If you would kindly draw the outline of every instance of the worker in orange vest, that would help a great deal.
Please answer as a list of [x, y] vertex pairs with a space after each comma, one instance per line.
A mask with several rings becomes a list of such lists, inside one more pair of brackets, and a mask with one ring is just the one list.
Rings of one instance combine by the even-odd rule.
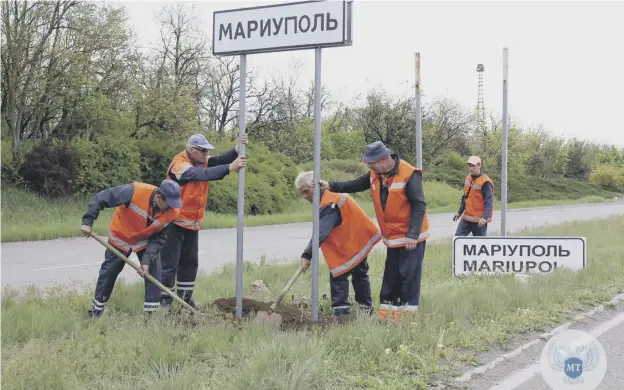
[[[381, 234], [376, 226], [367, 215], [348, 194], [341, 194], [332, 192], [326, 189], [320, 189], [319, 216], [319, 244], [326, 262], [330, 271], [330, 290], [332, 310], [335, 318], [351, 314], [349, 300], [349, 274], [355, 293], [355, 300], [359, 305], [361, 311], [369, 314], [373, 313], [373, 306], [370, 282], [368, 273], [369, 267], [367, 257], [372, 249], [381, 239]], [[295, 181], [295, 186], [306, 200], [312, 203], [314, 190], [313, 177], [313, 172], [303, 172], [298, 175]], [[301, 266], [305, 271], [310, 267], [312, 255], [312, 239], [301, 256]]]
[[[148, 184], [135, 182], [104, 190], [96, 194], [95, 198], [89, 203], [87, 210], [82, 219], [81, 233], [87, 236], [91, 234], [93, 224], [103, 209], [116, 207], [108, 228], [108, 242], [127, 257], [134, 251], [140, 262], [139, 275], [144, 276], [148, 273], [156, 279], [160, 279], [160, 271], [159, 253], [172, 222], [178, 217], [182, 205], [179, 185], [171, 180], [164, 180], [159, 187]], [[89, 317], [100, 317], [112, 293], [117, 278], [126, 263], [107, 248], [105, 252], [105, 259], [100, 268], [92, 306], [88, 311]], [[149, 280], [145, 279], [145, 288], [144, 311], [148, 315], [159, 308], [160, 289]]]
[[494, 185], [492, 180], [486, 175], [481, 172], [481, 159], [477, 156], [472, 156], [467, 160], [468, 168], [468, 174], [465, 179], [464, 190], [459, 210], [452, 220], [456, 221], [461, 218], [456, 230], [455, 236], [468, 236], [471, 232], [473, 236], [486, 236], [488, 224], [492, 221], [493, 211], [493, 203]]
[[426, 241], [430, 234], [428, 217], [422, 183], [422, 170], [414, 167], [389, 150], [380, 140], [366, 146], [362, 159], [371, 170], [352, 181], [332, 182], [321, 181], [321, 188], [328, 188], [331, 192], [352, 193], [370, 190], [377, 220], [382, 234], [382, 239], [387, 248], [387, 254], [380, 295], [380, 304], [379, 315], [384, 320], [389, 314], [396, 320], [404, 313], [415, 313], [420, 303], [422, 270]]
[[[231, 172], [236, 171], [246, 166], [246, 156], [238, 156], [238, 143], [225, 153], [214, 156], [208, 155], [215, 147], [209, 143], [202, 134], [195, 134], [188, 139], [186, 149], [175, 156], [166, 171], [166, 177], [178, 183], [181, 188], [182, 200], [184, 204], [165, 242], [161, 253], [162, 275], [161, 283], [178, 294], [181, 298], [193, 308], [198, 308], [192, 297], [195, 286], [195, 282], [198, 270], [198, 235], [205, 213], [209, 190], [209, 181], [221, 180]], [[160, 302], [163, 307], [170, 308], [173, 300], [170, 296], [162, 292]], [[241, 139], [243, 145], [248, 142], [245, 134]]]

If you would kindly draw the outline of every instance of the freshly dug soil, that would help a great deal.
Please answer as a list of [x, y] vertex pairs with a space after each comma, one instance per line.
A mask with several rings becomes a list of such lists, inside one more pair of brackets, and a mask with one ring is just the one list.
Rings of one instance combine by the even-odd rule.
[[[281, 329], [298, 329], [307, 328], [316, 325], [326, 326], [332, 324], [347, 322], [352, 318], [349, 317], [341, 318], [337, 321], [319, 312], [319, 318], [317, 322], [311, 322], [310, 313], [299, 308], [291, 307], [280, 303], [273, 312], [282, 315]], [[242, 298], [242, 317], [247, 318], [254, 317], [258, 311], [268, 311], [273, 302], [263, 302], [247, 298]], [[215, 301], [211, 304], [228, 315], [234, 317], [236, 313], [236, 297], [220, 298]]]

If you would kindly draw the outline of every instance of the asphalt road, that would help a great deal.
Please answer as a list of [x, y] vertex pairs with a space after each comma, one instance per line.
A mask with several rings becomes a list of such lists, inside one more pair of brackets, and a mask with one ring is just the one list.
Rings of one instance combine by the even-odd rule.
[[[2, 269], [1, 275], [2, 287], [22, 287], [33, 284], [38, 287], [49, 287], [60, 284], [80, 288], [86, 283], [95, 284], [105, 248], [95, 240], [82, 237], [75, 238], [25, 242], [5, 243], [1, 245]], [[311, 237], [312, 231], [312, 223], [297, 223], [270, 226], [250, 227], [244, 229], [244, 261], [258, 261], [262, 256], [269, 260], [297, 259]], [[508, 231], [512, 232], [533, 226], [561, 223], [565, 221], [603, 218], [618, 214], [624, 216], [624, 202], [619, 201], [615, 203], [565, 206], [509, 210], [507, 218]], [[200, 272], [211, 272], [217, 270], [224, 264], [236, 261], [236, 246], [237, 230], [233, 229], [201, 230], [199, 242]], [[430, 215], [432, 240], [451, 237], [454, 233], [457, 224], [452, 221], [452, 213]], [[119, 277], [128, 280], [136, 280], [140, 278], [131, 267], [126, 266]], [[497, 209], [494, 217], [495, 221], [490, 226], [488, 235], [497, 234], [500, 230], [500, 216]], [[130, 259], [137, 259], [133, 254]]]
[[[595, 390], [620, 390], [624, 388], [624, 303], [620, 303], [612, 310], [607, 310], [598, 313], [567, 328], [588, 332], [598, 339], [605, 351], [607, 371], [602, 381]], [[551, 390], [550, 386], [545, 382], [539, 366], [541, 353], [547, 341], [541, 342], [523, 353], [503, 363], [482, 375], [475, 378], [467, 383], [466, 390]], [[579, 389], [589, 389], [580, 385], [574, 385]]]

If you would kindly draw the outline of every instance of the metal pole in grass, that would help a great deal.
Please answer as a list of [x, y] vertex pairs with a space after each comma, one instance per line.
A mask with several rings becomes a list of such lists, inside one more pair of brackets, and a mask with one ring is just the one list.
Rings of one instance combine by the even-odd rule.
[[[236, 279], [236, 318], [241, 320], [242, 316], [243, 273], [243, 241], [244, 219], [244, 204], [245, 166], [238, 171], [238, 187], [237, 210], [237, 234]], [[240, 54], [240, 79], [239, 102], [239, 156], [245, 156], [245, 145], [240, 141], [246, 131], [246, 61], [246, 54]]]
[[508, 128], [509, 124], [508, 113], [508, 48], [504, 47], [503, 50], [503, 118], [502, 145], [502, 162], [501, 167], [502, 171], [501, 178], [501, 236], [506, 236], [507, 234], [506, 219], [507, 207], [508, 163]]
[[314, 184], [313, 203], [313, 227], [312, 260], [312, 292], [311, 296], [312, 310], [312, 321], [318, 320], [318, 311], [319, 263], [319, 218], [320, 190], [319, 186], [320, 176], [321, 134], [321, 68], [322, 64], [321, 51], [321, 47], [316, 47], [315, 52], [314, 111], [314, 157], [313, 180]]
[[421, 101], [420, 78], [420, 54], [418, 51], [415, 55], [415, 109], [416, 131], [416, 167], [422, 170], [422, 124]]

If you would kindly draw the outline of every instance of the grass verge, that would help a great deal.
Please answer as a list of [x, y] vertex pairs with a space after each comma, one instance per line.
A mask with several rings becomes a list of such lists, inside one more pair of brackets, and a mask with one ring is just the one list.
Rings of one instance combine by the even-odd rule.
[[[1, 225], [2, 242], [42, 240], [78, 236], [82, 216], [90, 199], [73, 199], [49, 200], [30, 193], [3, 186], [1, 204], [2, 208]], [[245, 216], [245, 226], [256, 226], [311, 221], [312, 211], [310, 203], [298, 198], [290, 204], [283, 213], [268, 215]], [[435, 182], [425, 182], [425, 190], [428, 195], [428, 213], [453, 212], [457, 210], [461, 192], [443, 183]], [[507, 208], [517, 208], [572, 204], [596, 203], [605, 201], [605, 197], [591, 196], [572, 200], [547, 200], [510, 203]], [[207, 212], [204, 221], [204, 229], [232, 228], [237, 226], [237, 216]], [[94, 226], [96, 232], [105, 232], [114, 209], [107, 209], [102, 212]], [[359, 205], [373, 218], [374, 210], [369, 194], [365, 193], [356, 197]]]
[[[426, 389], [431, 381], [443, 381], [457, 374], [460, 364], [477, 361], [476, 355], [490, 345], [506, 343], [514, 333], [535, 330], [542, 331], [559, 323], [574, 311], [609, 299], [624, 289], [624, 244], [621, 239], [624, 217], [594, 221], [572, 223], [518, 233], [522, 235], [587, 236], [588, 268], [578, 272], [561, 270], [551, 275], [537, 276], [525, 284], [512, 277], [480, 277], [460, 279], [451, 276], [450, 241], [429, 246], [426, 253], [423, 282], [423, 294], [419, 315], [396, 324], [379, 324], [374, 317], [358, 317], [354, 323], [321, 331], [283, 332], [246, 323], [238, 330], [210, 311], [192, 327], [161, 318], [145, 323], [141, 319], [143, 288], [141, 284], [117, 284], [105, 315], [96, 322], [85, 318], [91, 296], [59, 291], [45, 301], [34, 288], [19, 295], [14, 291], [5, 291], [2, 300], [2, 389], [168, 389], [172, 388], [221, 389], [269, 388], [274, 389]], [[268, 301], [280, 292], [297, 265], [247, 264], [245, 271], [245, 295], [255, 299]], [[235, 268], [228, 266], [216, 274], [200, 276], [196, 293], [198, 301], [207, 303], [234, 294]], [[377, 251], [371, 258], [371, 282], [377, 302], [383, 266], [383, 252]], [[301, 277], [290, 292], [297, 297], [309, 295], [312, 276], [308, 273]], [[326, 265], [321, 265], [320, 296], [330, 293]], [[271, 291], [254, 293], [248, 284], [255, 279], [263, 279]], [[329, 300], [321, 300], [321, 311], [328, 308]], [[445, 335], [438, 347], [441, 332]]]

